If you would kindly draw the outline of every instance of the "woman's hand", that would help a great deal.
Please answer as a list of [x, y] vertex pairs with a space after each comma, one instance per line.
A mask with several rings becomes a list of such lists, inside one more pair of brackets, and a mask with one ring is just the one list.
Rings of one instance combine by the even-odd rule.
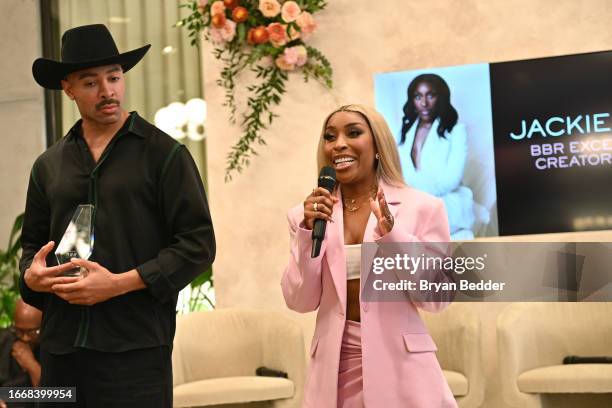
[[312, 229], [314, 224], [315, 219], [321, 219], [333, 222], [331, 217], [333, 210], [333, 206], [338, 200], [338, 198], [333, 196], [329, 191], [322, 187], [317, 187], [306, 199], [304, 202], [304, 219], [301, 224], [307, 229]]
[[383, 192], [382, 187], [379, 186], [375, 199], [370, 198], [370, 206], [372, 211], [376, 217], [378, 222], [378, 228], [381, 234], [381, 236], [386, 234], [392, 230], [394, 223], [394, 219], [387, 204], [386, 199]]

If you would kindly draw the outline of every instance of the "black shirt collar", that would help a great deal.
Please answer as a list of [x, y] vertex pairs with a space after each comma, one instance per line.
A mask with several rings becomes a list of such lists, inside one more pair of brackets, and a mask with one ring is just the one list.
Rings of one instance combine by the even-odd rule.
[[[145, 130], [145, 126], [146, 122], [140, 117], [136, 111], [132, 111], [129, 115], [122, 127], [121, 127], [117, 133], [117, 135], [124, 134], [133, 134], [142, 138], [146, 138], [147, 134]], [[78, 136], [82, 136], [82, 119], [79, 119], [68, 132], [67, 137], [71, 140]]]

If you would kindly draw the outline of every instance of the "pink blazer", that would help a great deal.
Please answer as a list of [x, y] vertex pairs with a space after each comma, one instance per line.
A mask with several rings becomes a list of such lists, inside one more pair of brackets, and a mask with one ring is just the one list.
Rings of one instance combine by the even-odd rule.
[[[435, 355], [436, 347], [417, 311], [417, 306], [429, 311], [438, 311], [445, 307], [444, 303], [415, 303], [408, 300], [404, 302], [361, 302], [361, 332], [364, 405], [369, 408], [444, 408], [457, 406]], [[333, 208], [334, 223], [328, 223], [320, 257], [312, 259], [310, 255], [312, 242], [311, 231], [300, 227], [303, 216], [303, 204], [290, 209], [288, 216], [290, 235], [290, 259], [282, 278], [281, 285], [286, 304], [290, 309], [303, 313], [318, 310], [315, 332], [311, 343], [309, 372], [307, 377], [303, 406], [310, 408], [335, 408], [337, 403], [337, 384], [341, 343], [346, 317], [346, 264], [344, 248], [342, 199]], [[364, 235], [364, 242], [450, 242], [447, 218], [442, 200], [408, 187], [398, 188], [382, 183], [383, 190], [395, 221], [392, 231], [380, 238], [375, 216], [371, 213]]]

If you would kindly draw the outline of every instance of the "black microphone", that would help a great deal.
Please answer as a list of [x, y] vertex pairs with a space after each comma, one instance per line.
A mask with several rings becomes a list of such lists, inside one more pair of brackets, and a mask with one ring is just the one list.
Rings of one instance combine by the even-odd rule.
[[[312, 234], [313, 245], [312, 246], [311, 257], [315, 258], [319, 256], [322, 243], [325, 234], [326, 224], [327, 224], [326, 220], [320, 219], [315, 219]], [[321, 169], [318, 180], [318, 187], [323, 187], [331, 193], [335, 187], [336, 181], [336, 172], [332, 167], [326, 166]]]
[[612, 357], [604, 356], [593, 356], [589, 357], [577, 356], [566, 356], [563, 361], [563, 364], [612, 364]]

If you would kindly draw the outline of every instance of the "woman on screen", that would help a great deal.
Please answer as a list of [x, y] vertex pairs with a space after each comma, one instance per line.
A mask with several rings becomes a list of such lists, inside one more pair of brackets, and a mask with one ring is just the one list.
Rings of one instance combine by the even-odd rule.
[[403, 109], [404, 113], [399, 146], [400, 157], [405, 179], [410, 186], [441, 198], [445, 203], [452, 239], [473, 239], [474, 210], [473, 195], [470, 188], [461, 184], [463, 178], [467, 155], [467, 135], [465, 126], [458, 122], [458, 114], [450, 101], [450, 90], [447, 84], [440, 76], [433, 74], [423, 74], [416, 77], [408, 86], [407, 99]]
[[[365, 242], [388, 243], [433, 242], [449, 242], [449, 231], [442, 201], [430, 195], [408, 187], [404, 183], [395, 141], [383, 117], [373, 109], [359, 105], [349, 105], [337, 109], [326, 118], [319, 142], [317, 159], [319, 167], [331, 166], [336, 170], [337, 184], [332, 194], [319, 186], [302, 203], [289, 211], [290, 257], [281, 282], [284, 298], [289, 308], [302, 313], [318, 310], [316, 327], [310, 350], [310, 361], [303, 406], [309, 408], [350, 408], [373, 407], [398, 408], [444, 408], [457, 406], [435, 355], [436, 347], [417, 311], [417, 307], [436, 312], [448, 304], [448, 300], [433, 302], [412, 300], [364, 302], [360, 284], [361, 243]], [[319, 257], [311, 258], [312, 230], [315, 219], [327, 220], [326, 233]], [[437, 280], [447, 278], [436, 275]]]

